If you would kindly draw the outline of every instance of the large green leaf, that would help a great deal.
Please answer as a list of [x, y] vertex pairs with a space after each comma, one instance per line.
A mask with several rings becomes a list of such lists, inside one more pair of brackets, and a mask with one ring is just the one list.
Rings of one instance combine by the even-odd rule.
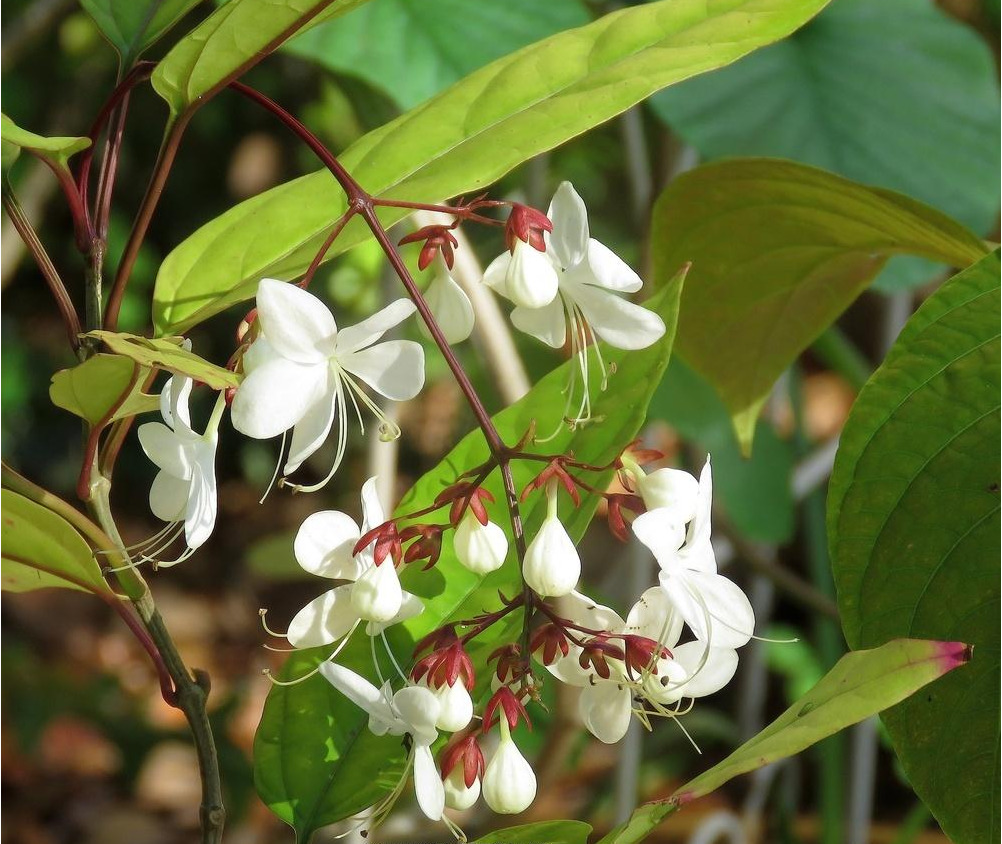
[[152, 339], [127, 333], [98, 330], [90, 332], [85, 336], [97, 338], [114, 352], [145, 367], [157, 367], [177, 374], [186, 375], [216, 390], [237, 386], [240, 382], [240, 375], [209, 362], [181, 346], [181, 338], [162, 338]]
[[[399, 743], [375, 738], [366, 728], [367, 716], [335, 692], [324, 679], [315, 676], [294, 686], [275, 686], [269, 695], [255, 741], [255, 777], [258, 790], [264, 802], [304, 838], [314, 829], [348, 816], [368, 806], [399, 776], [403, 753]], [[594, 412], [604, 420], [570, 432], [563, 425], [559, 434], [545, 445], [545, 453], [560, 454], [572, 449], [580, 461], [606, 463], [634, 438], [643, 422], [650, 398], [671, 353], [681, 280], [678, 276], [647, 305], [659, 311], [668, 329], [663, 339], [649, 349], [627, 353], [606, 348], [602, 354], [618, 368], [605, 392], [599, 393], [597, 379], [593, 379]], [[453, 552], [450, 531], [443, 544], [442, 556], [435, 568], [425, 573], [412, 567], [403, 574], [403, 585], [424, 600], [425, 611], [402, 628], [391, 628], [391, 640], [402, 664], [409, 664], [411, 643], [448, 620], [460, 620], [498, 606], [498, 589], [511, 596], [520, 589], [520, 574], [511, 554], [503, 567], [483, 578], [460, 566]], [[546, 434], [560, 426], [565, 401], [561, 392], [576, 361], [569, 361], [546, 376], [522, 400], [495, 416], [496, 427], [507, 443], [514, 444], [535, 421], [539, 432]], [[396, 511], [400, 515], [425, 506], [462, 472], [487, 460], [488, 450], [482, 434], [476, 430], [463, 439], [437, 467], [418, 481]], [[485, 658], [501, 634], [511, 635], [520, 614], [512, 613], [511, 623], [478, 640], [471, 656], [478, 668], [478, 688], [486, 687]], [[575, 540], [583, 534], [597, 506], [597, 497], [589, 496], [572, 513], [563, 512], [563, 522]], [[303, 676], [329, 653], [330, 648], [294, 655], [283, 667], [281, 679]], [[337, 660], [372, 677], [372, 661], [366, 646], [354, 644]], [[492, 520], [507, 527], [502, 486], [497, 472], [483, 485], [494, 494], [497, 504], [490, 507]], [[541, 522], [545, 508], [538, 493], [522, 509], [527, 532], [530, 537]], [[511, 467], [519, 489], [541, 470], [541, 464], [518, 461]], [[600, 489], [606, 479], [588, 478]]]
[[[666, 817], [682, 806], [715, 790], [736, 776], [799, 753], [823, 739], [902, 701], [924, 686], [969, 661], [970, 648], [962, 643], [904, 639], [889, 642], [878, 648], [847, 653], [810, 691], [767, 727], [718, 764], [682, 787], [667, 799], [645, 804], [637, 809], [628, 821], [605, 836], [598, 844], [634, 844], [641, 841]], [[954, 676], [962, 678], [972, 670], [968, 668]], [[947, 681], [943, 681], [932, 689], [941, 689]]]
[[108, 40], [119, 53], [124, 67], [130, 67], [135, 60], [201, 0], [80, 0], [82, 6], [90, 15]]
[[750, 448], [758, 412], [780, 373], [848, 307], [892, 254], [916, 254], [964, 267], [987, 252], [980, 240], [959, 224], [939, 212], [897, 193], [861, 185], [806, 165], [770, 159], [738, 159], [706, 165], [686, 173], [669, 185], [655, 205], [651, 237], [671, 263], [693, 262], [685, 290], [679, 332], [679, 351], [685, 359], [714, 385], [733, 417], [740, 442]]
[[22, 592], [49, 587], [68, 588], [108, 595], [111, 591], [104, 580], [91, 549], [80, 535], [65, 519], [48, 509], [11, 490], [3, 489], [0, 493], [2, 504], [2, 572], [0, 579], [4, 591]]
[[547, 821], [528, 824], [497, 830], [477, 839], [473, 844], [586, 844], [592, 828], [589, 824], [580, 821], [568, 820]]
[[286, 50], [330, 69], [364, 79], [379, 88], [404, 109], [414, 106], [485, 64], [548, 35], [589, 22], [589, 14], [579, 0], [549, 0], [542, 4], [534, 0], [423, 0], [380, 0], [357, 10], [336, 22], [322, 24], [288, 42]]
[[[652, 97], [652, 108], [705, 157], [766, 156], [791, 159], [818, 166], [860, 182], [900, 191], [941, 210], [981, 234], [990, 230], [999, 209], [999, 95], [995, 62], [986, 39], [927, 0], [839, 0], [797, 33], [726, 68], [679, 85]], [[921, 265], [913, 272], [881, 273], [877, 285], [929, 280], [929, 264], [907, 257], [898, 260]]]
[[206, 101], [214, 93], [247, 70], [320, 15], [328, 6], [326, 17], [340, 16], [367, 0], [230, 0], [179, 41], [158, 65], [152, 77], [153, 87], [170, 105], [173, 114], [179, 114]]
[[[826, 0], [667, 0], [617, 11], [585, 27], [557, 34], [482, 68], [438, 96], [359, 140], [340, 159], [366, 190], [385, 197], [428, 202], [484, 188], [522, 162], [603, 122], [664, 86], [727, 63], [794, 30], [825, 5]], [[345, 197], [326, 170], [292, 181], [252, 198], [202, 227], [171, 253], [161, 267], [155, 287], [154, 322], [158, 332], [182, 331], [235, 303], [253, 296], [261, 277], [293, 278], [306, 270], [332, 225], [345, 210]], [[346, 228], [327, 255], [332, 258], [369, 236], [358, 220]], [[386, 213], [387, 223], [403, 218], [404, 212]]]
[[947, 282], [909, 321], [887, 358], [859, 396], [843, 432], [829, 493], [829, 541], [844, 631], [851, 647], [869, 647], [899, 636], [958, 637], [974, 645], [974, 660], [969, 668], [886, 714], [884, 718], [909, 780], [956, 843], [999, 841], [1000, 605], [999, 560], [1000, 344], [999, 340], [1000, 268], [997, 252]]
[[74, 154], [90, 146], [90, 139], [83, 137], [46, 137], [35, 134], [18, 126], [5, 114], [0, 114], [0, 150], [2, 150], [2, 168], [5, 173], [19, 156], [21, 149], [49, 162], [52, 166], [65, 169], [69, 158]]
[[155, 410], [159, 407], [159, 396], [142, 393], [142, 385], [150, 370], [123, 356], [104, 354], [97, 354], [75, 367], [59, 371], [53, 375], [49, 392], [52, 403], [82, 418], [92, 425], [102, 422], [109, 423], [117, 419]]

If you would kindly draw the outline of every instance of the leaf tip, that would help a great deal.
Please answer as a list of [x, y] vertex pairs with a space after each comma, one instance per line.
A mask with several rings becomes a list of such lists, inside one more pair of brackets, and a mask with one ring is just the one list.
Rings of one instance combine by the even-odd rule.
[[936, 647], [938, 660], [946, 673], [969, 662], [973, 656], [974, 645], [961, 642], [937, 642]]

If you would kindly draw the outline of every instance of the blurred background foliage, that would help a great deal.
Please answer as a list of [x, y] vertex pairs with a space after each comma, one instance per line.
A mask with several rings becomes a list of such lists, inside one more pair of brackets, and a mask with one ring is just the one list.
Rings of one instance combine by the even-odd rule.
[[[823, 14], [790, 38], [727, 67], [664, 91], [612, 122], [522, 166], [490, 193], [544, 207], [559, 181], [570, 179], [589, 205], [593, 234], [639, 268], [646, 268], [650, 205], [671, 178], [702, 161], [737, 155], [786, 157], [907, 194], [949, 213], [992, 241], [999, 240], [998, 0], [835, 0]], [[742, 458], [724, 406], [710, 386], [678, 357], [673, 361], [651, 407], [645, 441], [689, 469], [713, 453], [720, 558], [751, 593], [766, 636], [796, 644], [755, 643], [745, 651], [738, 680], [685, 721], [703, 756], [671, 725], [617, 749], [598, 745], [569, 723], [558, 700], [523, 747], [539, 760], [542, 787], [531, 817], [577, 817], [605, 830], [623, 816], [635, 788], [644, 799], [660, 796], [752, 734], [818, 678], [845, 648], [833, 609], [824, 527], [825, 485], [838, 436], [856, 392], [916, 306], [943, 280], [943, 269], [915, 259], [894, 259], [874, 285], [777, 385], [758, 430], [752, 459]], [[5, 842], [169, 842], [191, 840], [198, 800], [193, 758], [178, 714], [161, 702], [146, 658], [106, 609], [72, 593], [47, 591], [3, 598], [3, 781]], [[153, 577], [155, 595], [188, 663], [208, 669], [231, 818], [228, 841], [257, 842], [292, 840], [253, 794], [249, 750], [268, 684], [259, 671], [283, 659], [263, 648], [258, 606], [278, 629], [318, 588], [295, 564], [290, 541], [303, 517], [320, 507], [355, 511], [357, 489], [380, 456], [359, 438], [335, 482], [315, 497], [274, 494], [258, 507], [276, 460], [276, 444], [235, 437], [224, 422], [219, 462], [221, 521], [210, 543], [192, 563]], [[249, 73], [248, 80], [299, 116], [335, 151], [499, 56], [611, 10], [609, 5], [578, 0], [375, 0], [343, 18], [315, 27]], [[656, 833], [664, 841], [708, 840], [731, 819], [744, 817], [746, 840], [852, 842], [943, 841], [872, 723], [703, 801]], [[136, 269], [122, 313], [121, 330], [147, 331], [151, 288], [161, 259], [194, 229], [241, 200], [317, 166], [269, 116], [224, 93], [199, 112], [187, 135]], [[50, 374], [74, 362], [43, 284], [5, 218], [2, 245], [2, 446], [4, 459], [40, 484], [71, 498], [81, 452], [79, 427], [47, 399]], [[2, 107], [18, 124], [43, 134], [82, 134], [116, 80], [118, 58], [76, 0], [7, 0], [2, 32]], [[438, 355], [429, 351], [427, 391], [402, 408], [396, 487], [400, 495], [471, 427], [472, 420]], [[159, 144], [166, 108], [147, 87], [133, 95], [109, 236], [111, 267], [122, 248]], [[398, 295], [379, 251], [365, 243], [323, 268], [315, 284], [348, 324]], [[14, 188], [77, 299], [82, 297], [82, 268], [54, 182], [42, 166], [24, 160], [13, 171]], [[609, 539], [600, 516], [584, 546], [592, 592], [620, 605], [653, 577], [633, 552]], [[115, 502], [127, 541], [139, 541], [159, 529], [142, 496], [155, 471], [132, 441], [119, 464]], [[219, 364], [230, 357], [239, 307], [195, 329], [194, 348]], [[518, 334], [518, 348], [531, 379], [549, 371], [561, 357]], [[459, 351], [490, 407], [503, 402], [474, 345]], [[202, 2], [148, 56], [155, 59], [212, 7]], [[503, 248], [495, 232], [467, 232], [484, 263]], [[387, 827], [382, 840], [414, 840], [414, 829]], [[332, 456], [321, 449], [309, 464], [322, 473]]]

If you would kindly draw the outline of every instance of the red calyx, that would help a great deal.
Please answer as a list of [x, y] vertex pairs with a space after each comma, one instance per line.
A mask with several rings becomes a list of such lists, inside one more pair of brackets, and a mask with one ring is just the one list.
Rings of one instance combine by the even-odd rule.
[[530, 493], [546, 485], [551, 479], [560, 483], [571, 498], [577, 507], [580, 503], [580, 496], [573, 478], [565, 469], [563, 463], [564, 457], [555, 457], [535, 478], [526, 485], [520, 496], [520, 501], [524, 502]]
[[608, 503], [608, 512], [607, 519], [610, 530], [616, 538], [624, 542], [629, 541], [629, 532], [622, 510], [626, 509], [638, 514], [645, 512], [646, 508], [641, 497], [635, 494], [611, 493], [605, 496]]
[[431, 652], [417, 661], [410, 674], [416, 683], [426, 676], [430, 685], [437, 689], [446, 684], [452, 687], [461, 675], [467, 689], [473, 689], [475, 681], [474, 667], [452, 625], [447, 625], [425, 637], [417, 643], [414, 652], [415, 657], [426, 649], [431, 648]]
[[672, 657], [669, 649], [652, 639], [638, 635], [628, 634], [623, 637], [627, 670], [632, 678], [634, 672], [641, 673], [647, 669], [653, 674], [657, 674], [657, 660]]
[[524, 720], [527, 726], [531, 729], [531, 722], [524, 706], [511, 690], [506, 685], [493, 694], [485, 707], [483, 717], [483, 732], [488, 732], [497, 722], [494, 717], [498, 709], [501, 709], [510, 728], [514, 730], [520, 719]]
[[583, 646], [579, 659], [580, 666], [586, 670], [591, 666], [596, 673], [604, 679], [609, 679], [611, 675], [611, 670], [607, 662], [608, 658], [623, 660], [626, 656], [621, 648], [605, 640], [596, 637]]
[[378, 566], [390, 555], [394, 564], [400, 563], [402, 554], [401, 537], [394, 522], [390, 521], [380, 525], [364, 534], [353, 547], [353, 555], [357, 555], [370, 544], [374, 542], [373, 557], [374, 563]]
[[536, 629], [530, 641], [530, 647], [533, 652], [542, 650], [541, 658], [544, 665], [551, 665], [555, 660], [558, 649], [564, 657], [569, 654], [569, 645], [566, 634], [560, 627], [551, 622], [547, 622]]
[[525, 669], [521, 656], [520, 647], [514, 643], [510, 643], [495, 650], [488, 656], [488, 662], [497, 661], [495, 673], [499, 681], [503, 683], [515, 682], [523, 677]]
[[403, 558], [404, 563], [410, 563], [424, 558], [428, 561], [422, 570], [428, 570], [436, 564], [440, 556], [442, 544], [442, 535], [446, 526], [442, 525], [427, 524], [409, 526], [399, 533], [401, 543], [414, 539], [415, 541], [407, 548]]
[[471, 733], [451, 743], [443, 750], [441, 758], [441, 773], [444, 780], [461, 761], [464, 773], [464, 782], [467, 788], [471, 787], [478, 777], [482, 778], [486, 766], [483, 754], [476, 739], [476, 735]]
[[513, 203], [505, 228], [506, 243], [509, 251], [514, 252], [516, 241], [520, 240], [527, 243], [541, 252], [545, 252], [545, 243], [543, 233], [552, 231], [552, 222], [542, 212], [520, 203]]
[[424, 241], [418, 260], [419, 269], [424, 270], [430, 264], [437, 254], [441, 254], [448, 268], [452, 269], [454, 262], [454, 250], [458, 245], [458, 241], [451, 231], [458, 225], [457, 221], [450, 225], [436, 224], [425, 226], [402, 238], [398, 243], [402, 245]]
[[258, 315], [256, 307], [247, 313], [238, 326], [236, 332], [236, 339], [238, 344], [242, 344], [256, 321]]
[[[451, 491], [452, 506], [450, 510], [450, 523], [456, 528], [465, 512], [468, 508], [482, 525], [486, 525], [488, 521], [488, 514], [483, 501], [493, 503], [495, 499], [491, 493], [481, 487], [474, 487], [468, 483], [453, 484], [436, 499], [436, 504], [446, 493]], [[442, 502], [450, 500], [445, 498]]]

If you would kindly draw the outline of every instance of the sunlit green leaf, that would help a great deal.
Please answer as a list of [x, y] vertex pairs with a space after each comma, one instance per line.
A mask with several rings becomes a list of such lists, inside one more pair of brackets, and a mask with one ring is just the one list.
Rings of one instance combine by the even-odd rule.
[[477, 839], [473, 844], [586, 844], [593, 827], [581, 821], [568, 820], [538, 822], [497, 830]]
[[713, 384], [731, 413], [741, 445], [749, 450], [757, 416], [776, 379], [860, 294], [892, 254], [914, 254], [965, 267], [987, 251], [979, 239], [949, 217], [902, 195], [861, 185], [805, 165], [769, 159], [738, 159], [706, 165], [684, 174], [669, 185], [655, 206], [651, 237], [671, 263], [693, 262], [683, 299], [678, 352]]
[[971, 666], [883, 716], [910, 783], [934, 813], [947, 835], [957, 843], [999, 841], [999, 769], [998, 765], [1000, 677], [999, 485], [1000, 399], [1000, 266], [997, 252], [950, 280], [913, 315], [886, 359], [859, 396], [843, 432], [829, 493], [829, 541], [844, 631], [851, 647], [869, 647], [899, 636], [961, 638], [975, 646]]
[[[482, 68], [433, 99], [360, 139], [340, 159], [366, 190], [385, 197], [429, 202], [485, 188], [517, 165], [613, 117], [662, 87], [727, 63], [796, 29], [826, 4], [826, 0], [730, 0], [709, 4], [702, 0], [666, 0], [616, 11], [589, 25], [550, 37]], [[292, 279], [306, 270], [332, 225], [345, 210], [345, 197], [326, 170], [289, 182], [242, 203], [198, 230], [165, 259], [155, 287], [154, 323], [159, 333], [182, 331], [233, 304], [253, 296], [261, 277]], [[369, 237], [357, 219], [342, 234], [326, 256], [333, 257]], [[405, 212], [385, 213], [386, 222], [400, 220]]]
[[[293, 686], [275, 686], [269, 695], [255, 741], [255, 774], [258, 791], [265, 803], [304, 838], [316, 827], [342, 819], [370, 805], [399, 778], [404, 754], [399, 742], [375, 737], [366, 729], [367, 715], [333, 690], [325, 680], [316, 676]], [[661, 314], [669, 331], [650, 349], [626, 352], [605, 348], [603, 354], [617, 368], [605, 393], [599, 391], [597, 376], [592, 378], [594, 410], [604, 421], [570, 431], [561, 423], [566, 406], [562, 390], [576, 361], [569, 361], [541, 380], [523, 399], [494, 417], [504, 442], [515, 444], [535, 421], [540, 436], [561, 430], [549, 443], [532, 448], [540, 453], [557, 454], [573, 451], [577, 459], [601, 465], [613, 459], [634, 437], [644, 421], [650, 397], [668, 361], [673, 339], [681, 277], [677, 277], [647, 304]], [[401, 577], [405, 588], [421, 597], [426, 607], [421, 615], [388, 633], [401, 664], [410, 664], [412, 643], [447, 620], [461, 620], [498, 606], [498, 589], [510, 595], [518, 591], [521, 581], [513, 550], [503, 567], [485, 577], [472, 573], [457, 562], [448, 531], [437, 567], [426, 572], [411, 566]], [[398, 516], [425, 506], [461, 473], [487, 460], [488, 450], [482, 433], [476, 430], [463, 439], [437, 467], [420, 479], [398, 507]], [[502, 635], [510, 636], [520, 623], [518, 611], [476, 641], [470, 652], [478, 671], [478, 691], [489, 683], [485, 660]], [[598, 496], [587, 496], [576, 510], [562, 514], [567, 531], [576, 539], [583, 534], [597, 507]], [[328, 648], [293, 655], [280, 672], [283, 680], [303, 676], [332, 650]], [[372, 658], [366, 645], [354, 643], [337, 660], [373, 678]], [[489, 506], [492, 520], [510, 530], [502, 484], [496, 471], [484, 485], [494, 495], [496, 504]], [[527, 533], [530, 537], [541, 522], [545, 508], [538, 492], [522, 507]], [[515, 488], [520, 489], [542, 469], [538, 462], [514, 461]], [[600, 489], [611, 474], [587, 479]]]
[[18, 127], [6, 114], [0, 114], [0, 148], [2, 152], [2, 169], [6, 172], [15, 161], [23, 150], [48, 161], [56, 167], [65, 168], [68, 160], [72, 155], [90, 146], [90, 139], [83, 137], [44, 137]]
[[[810, 691], [767, 727], [721, 762], [679, 789], [668, 799], [645, 804], [636, 810], [628, 821], [604, 837], [598, 844], [635, 844], [647, 837], [663, 819], [694, 799], [707, 795], [734, 777], [798, 753], [831, 735], [900, 702], [922, 687], [968, 661], [971, 653], [964, 643], [904, 639], [889, 642], [878, 648], [847, 653]], [[966, 669], [955, 676], [962, 677], [971, 670]]]
[[139, 365], [129, 358], [115, 355], [97, 354], [75, 367], [59, 371], [53, 375], [49, 393], [54, 404], [86, 420], [92, 425], [102, 422], [109, 423], [117, 419], [157, 410], [160, 397], [143, 393], [141, 388], [149, 369]]
[[98, 330], [90, 332], [85, 336], [98, 338], [114, 352], [146, 367], [157, 367], [177, 374], [186, 375], [216, 390], [237, 386], [240, 382], [240, 375], [211, 363], [180, 346], [181, 338], [166, 338], [152, 339], [130, 334]]
[[[651, 106], [707, 159], [749, 155], [787, 158], [818, 166], [857, 181], [903, 192], [940, 210], [984, 235], [993, 225], [999, 210], [999, 95], [996, 66], [989, 43], [971, 27], [956, 20], [932, 2], [909, 0], [839, 0], [797, 33], [726, 68], [684, 83], [652, 97]], [[935, 272], [926, 261], [897, 257], [875, 282], [879, 286], [928, 281]]]
[[579, 0], [479, 0], [475, 4], [465, 0], [379, 0], [335, 22], [320, 24], [289, 42], [286, 50], [330, 69], [361, 78], [380, 88], [403, 109], [413, 107], [481, 66], [541, 38], [590, 21], [588, 12]]
[[48, 509], [8, 489], [0, 491], [2, 498], [2, 588], [6, 591], [21, 592], [50, 587], [68, 588], [97, 593], [111, 593], [90, 548], [80, 535], [65, 519]]
[[202, 0], [80, 0], [82, 5], [120, 55], [124, 67], [128, 67], [150, 46]]

